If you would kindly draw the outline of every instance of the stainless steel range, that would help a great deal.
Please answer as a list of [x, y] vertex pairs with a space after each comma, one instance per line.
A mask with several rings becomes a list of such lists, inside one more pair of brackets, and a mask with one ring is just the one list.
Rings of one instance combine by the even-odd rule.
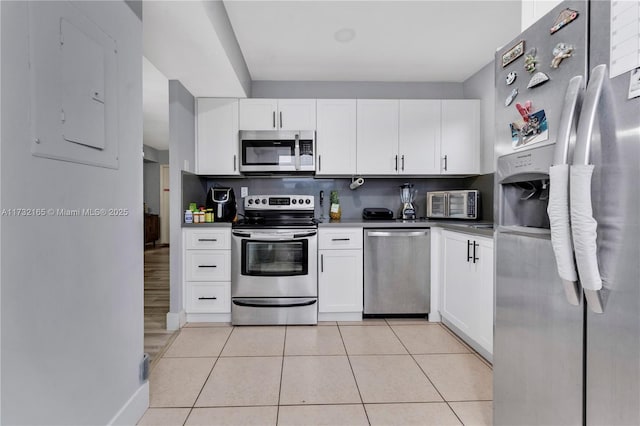
[[232, 232], [232, 324], [239, 325], [312, 324], [317, 324], [317, 225], [314, 219], [314, 196], [268, 195], [253, 195], [244, 198], [245, 220], [234, 225]]

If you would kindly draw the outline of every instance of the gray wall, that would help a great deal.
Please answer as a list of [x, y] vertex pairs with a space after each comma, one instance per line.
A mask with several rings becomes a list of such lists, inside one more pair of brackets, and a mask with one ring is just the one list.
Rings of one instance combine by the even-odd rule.
[[465, 98], [476, 99], [480, 99], [481, 105], [480, 121], [481, 125], [481, 173], [491, 173], [495, 171], [494, 147], [495, 131], [495, 76], [494, 62], [492, 61], [463, 83], [463, 92]]
[[182, 170], [194, 172], [195, 168], [195, 99], [183, 85], [178, 80], [169, 80], [169, 89], [170, 175], [170, 243], [171, 248], [170, 255], [170, 310], [169, 315], [173, 316], [177, 315], [183, 310], [182, 295], [182, 236], [181, 225], [183, 221], [182, 198]]
[[[400, 210], [399, 186], [406, 182], [414, 183], [417, 192], [416, 205], [418, 217], [424, 217], [426, 213], [426, 192], [430, 191], [450, 189], [481, 189], [484, 197], [484, 191], [493, 191], [492, 185], [482, 185], [482, 181], [478, 177], [460, 178], [365, 178], [365, 184], [356, 190], [350, 190], [349, 185], [352, 181], [347, 178], [337, 178], [333, 179], [304, 177], [297, 178], [293, 177], [281, 178], [270, 177], [264, 178], [254, 178], [206, 179], [206, 189], [215, 185], [233, 187], [238, 200], [239, 212], [243, 213], [242, 203], [240, 199], [240, 189], [243, 185], [249, 188], [249, 194], [300, 194], [316, 196], [316, 217], [320, 217], [322, 212], [328, 217], [330, 190], [338, 190], [343, 219], [355, 219], [361, 217], [362, 209], [366, 207], [385, 207], [394, 211], [394, 216], [398, 217]], [[319, 193], [323, 189], [325, 196], [325, 201], [323, 211], [319, 205]], [[198, 201], [184, 199], [183, 203], [187, 206], [189, 201]], [[196, 186], [193, 181], [189, 181], [189, 185]], [[483, 188], [478, 188], [473, 184], [480, 184]], [[485, 220], [492, 221], [492, 215]], [[492, 194], [487, 194], [488, 198], [492, 199]]]
[[336, 98], [353, 99], [357, 98], [380, 99], [459, 99], [464, 98], [462, 83], [390, 82], [335, 82], [327, 81], [323, 82], [297, 81], [252, 81], [251, 96], [255, 98], [323, 98], [327, 99]]
[[143, 304], [142, 139], [142, 23], [125, 2], [78, 2], [73, 5], [118, 41], [118, 117], [119, 169], [110, 169], [36, 157], [31, 154], [29, 46], [29, 8], [51, 3], [1, 2], [1, 137], [1, 208], [106, 208], [129, 209], [129, 215], [118, 217], [97, 216], [57, 217], [53, 216], [3, 217], [1, 224], [1, 350], [2, 424], [92, 425], [107, 424], [137, 391], [145, 392], [138, 373], [143, 353]]

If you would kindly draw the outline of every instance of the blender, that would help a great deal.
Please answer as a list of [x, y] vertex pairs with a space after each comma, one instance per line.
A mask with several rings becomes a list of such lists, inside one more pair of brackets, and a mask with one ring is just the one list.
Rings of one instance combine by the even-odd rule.
[[417, 192], [413, 189], [414, 185], [409, 183], [405, 183], [400, 186], [401, 190], [400, 198], [402, 203], [401, 214], [401, 218], [404, 220], [416, 220], [416, 211], [413, 202], [415, 198], [416, 193]]

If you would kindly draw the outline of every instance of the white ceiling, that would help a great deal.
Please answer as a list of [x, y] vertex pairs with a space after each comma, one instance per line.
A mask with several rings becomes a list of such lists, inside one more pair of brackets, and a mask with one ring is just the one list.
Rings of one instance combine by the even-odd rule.
[[[520, 32], [521, 0], [483, 1], [305, 1], [267, 1], [224, 0], [225, 6], [253, 80], [343, 81], [428, 82], [462, 82], [492, 60], [496, 49], [509, 41]], [[356, 37], [348, 43], [336, 41], [336, 31], [353, 29]]]
[[[462, 82], [493, 59], [495, 50], [520, 33], [521, 0], [449, 0], [445, 1], [427, 0], [376, 0], [272, 1], [224, 0], [225, 8], [253, 80], [305, 81], [420, 82]], [[174, 1], [144, 0], [143, 8], [144, 54], [147, 59], [144, 64], [144, 143], [158, 149], [168, 149], [168, 79], [177, 79], [196, 97], [242, 97], [247, 96], [208, 15], [213, 9], [200, 0]], [[347, 43], [336, 39], [351, 32], [356, 36]]]

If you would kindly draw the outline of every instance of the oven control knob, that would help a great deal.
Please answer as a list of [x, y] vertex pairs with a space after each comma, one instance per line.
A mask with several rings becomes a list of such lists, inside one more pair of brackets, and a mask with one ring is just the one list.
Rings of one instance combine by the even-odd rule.
[[262, 204], [267, 204], [267, 199], [262, 199]]
[[311, 200], [310, 199], [306, 199], [305, 202], [306, 204], [310, 204], [311, 202]]
[[292, 204], [296, 204], [297, 202], [297, 200], [295, 199], [293, 199], [291, 200]]
[[253, 204], [253, 199], [249, 199], [248, 202], [249, 205]]
[[299, 204], [303, 204], [303, 199], [299, 199]]

